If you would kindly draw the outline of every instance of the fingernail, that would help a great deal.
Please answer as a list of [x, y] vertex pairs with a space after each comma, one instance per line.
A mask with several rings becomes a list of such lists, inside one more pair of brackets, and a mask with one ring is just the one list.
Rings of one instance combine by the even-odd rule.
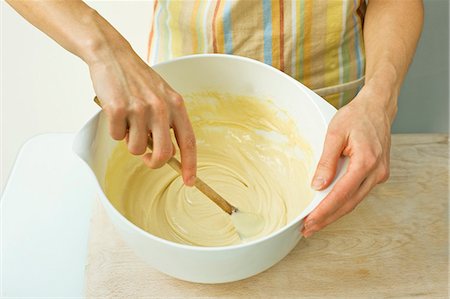
[[305, 225], [304, 223], [304, 228], [307, 230], [311, 228], [315, 223], [315, 220], [313, 219], [306, 221]]
[[308, 232], [304, 232], [303, 235], [305, 238], [308, 238], [312, 236], [315, 232], [316, 231], [306, 231]]
[[193, 186], [194, 185], [196, 180], [196, 176], [191, 176], [187, 181], [187, 185], [189, 186]]
[[316, 177], [315, 177], [313, 181], [311, 187], [312, 185], [312, 188], [316, 190], [320, 190], [323, 186], [325, 183], [325, 179], [324, 179], [320, 176]]

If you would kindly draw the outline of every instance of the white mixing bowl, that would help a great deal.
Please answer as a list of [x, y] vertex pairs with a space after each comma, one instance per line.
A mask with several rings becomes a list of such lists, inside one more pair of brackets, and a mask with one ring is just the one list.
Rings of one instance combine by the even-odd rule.
[[[188, 281], [206, 283], [220, 283], [240, 280], [262, 272], [277, 263], [291, 251], [301, 238], [300, 231], [302, 219], [314, 209], [326, 195], [332, 186], [325, 191], [317, 192], [308, 207], [284, 228], [265, 237], [248, 243], [224, 247], [201, 247], [178, 244], [157, 237], [139, 228], [128, 220], [116, 210], [105, 195], [103, 189], [107, 162], [116, 143], [108, 134], [107, 122], [103, 113], [99, 112], [85, 125], [77, 135], [74, 142], [74, 150], [90, 167], [97, 181], [99, 197], [110, 218], [129, 246], [145, 261], [153, 267], [171, 276]], [[216, 91], [272, 99], [277, 106], [290, 114], [291, 118], [295, 120], [300, 136], [309, 143], [313, 152], [313, 171], [321, 154], [328, 123], [337, 110], [307, 88], [287, 75], [272, 67], [251, 59], [228, 55], [206, 54], [189, 56], [152, 66], [176, 91], [182, 94], [205, 91]], [[343, 175], [342, 160], [337, 174]]]

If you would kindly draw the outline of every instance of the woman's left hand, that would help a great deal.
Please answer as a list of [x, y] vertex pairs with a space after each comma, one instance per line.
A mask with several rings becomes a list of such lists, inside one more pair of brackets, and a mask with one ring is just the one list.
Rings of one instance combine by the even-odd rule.
[[339, 110], [333, 118], [329, 125], [322, 155], [313, 178], [312, 187], [317, 190], [322, 190], [329, 186], [335, 177], [338, 161], [341, 156], [347, 156], [350, 160], [346, 172], [336, 183], [330, 192], [315, 210], [305, 218], [302, 233], [305, 237], [309, 237], [314, 233], [320, 230], [353, 210], [376, 185], [387, 180], [389, 176], [390, 129], [394, 113], [389, 114], [387, 110], [377, 100], [379, 96], [366, 85], [351, 102]]

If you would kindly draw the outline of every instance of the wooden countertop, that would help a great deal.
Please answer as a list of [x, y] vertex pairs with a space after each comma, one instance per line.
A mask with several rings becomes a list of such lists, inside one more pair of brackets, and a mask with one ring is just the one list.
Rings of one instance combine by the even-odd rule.
[[267, 297], [293, 298], [306, 297], [333, 298], [406, 297], [448, 298], [448, 170], [448, 135], [436, 134], [393, 135], [391, 155], [391, 177], [385, 184], [377, 186], [361, 204], [350, 214], [308, 239], [302, 239], [296, 247], [287, 257], [270, 269], [258, 275], [239, 282], [216, 285], [204, 285], [180, 281], [162, 274], [142, 263], [122, 241], [101, 209], [97, 210], [92, 220], [88, 259], [86, 267], [86, 296], [91, 297], [103, 296], [128, 298], [147, 297], [244, 297], [248, 298]]

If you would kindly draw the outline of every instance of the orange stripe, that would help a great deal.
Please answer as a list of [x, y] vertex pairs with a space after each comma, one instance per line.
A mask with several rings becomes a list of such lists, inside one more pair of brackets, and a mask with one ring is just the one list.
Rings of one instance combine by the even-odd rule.
[[219, 21], [217, 23], [217, 49], [218, 53], [224, 53], [225, 44], [224, 33], [224, 21], [223, 23], [224, 13], [225, 1], [221, 1], [218, 10]]
[[284, 71], [284, 0], [280, 0], [279, 2], [280, 8], [280, 70], [283, 71]]
[[147, 56], [147, 62], [150, 62], [150, 55], [152, 47], [152, 42], [154, 34], [154, 27], [155, 21], [154, 19], [157, 6], [158, 2], [158, 0], [155, 0], [153, 8], [152, 23], [149, 39], [148, 43]]
[[212, 21], [212, 25], [213, 41], [213, 51], [214, 53], [218, 53], [217, 45], [216, 30], [216, 26], [215, 26], [217, 14], [218, 14], [218, 10], [220, 5], [220, 0], [218, 0], [216, 3], [215, 10], [214, 8], [214, 13]]
[[271, 7], [272, 41], [272, 66], [278, 69], [280, 69], [280, 34], [280, 28], [279, 24], [280, 16], [280, 11], [279, 0], [271, 0]]

